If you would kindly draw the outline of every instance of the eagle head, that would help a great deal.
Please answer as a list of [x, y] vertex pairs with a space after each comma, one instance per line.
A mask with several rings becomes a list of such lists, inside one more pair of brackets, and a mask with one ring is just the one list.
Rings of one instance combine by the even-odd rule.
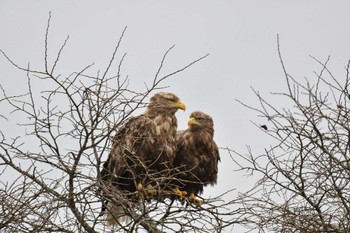
[[184, 110], [185, 112], [186, 106], [182, 101], [181, 103], [180, 99], [175, 94], [167, 92], [160, 92], [151, 97], [150, 102], [148, 106], [147, 112], [149, 113], [160, 114], [167, 114], [165, 113], [174, 114], [179, 109]]
[[190, 129], [195, 130], [201, 130], [205, 131], [209, 133], [213, 136], [214, 132], [214, 125], [212, 117], [211, 118], [208, 114], [198, 111], [196, 111], [191, 113], [190, 118], [188, 121], [188, 125]]

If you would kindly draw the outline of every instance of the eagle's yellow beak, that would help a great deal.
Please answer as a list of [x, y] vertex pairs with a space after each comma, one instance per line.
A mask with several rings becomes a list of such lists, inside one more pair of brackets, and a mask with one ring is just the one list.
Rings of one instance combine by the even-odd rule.
[[188, 126], [190, 126], [198, 124], [198, 122], [194, 119], [196, 118], [190, 118], [188, 121]]
[[176, 103], [175, 101], [174, 106], [184, 111], [186, 110], [186, 106], [183, 102], [179, 101], [177, 102]]

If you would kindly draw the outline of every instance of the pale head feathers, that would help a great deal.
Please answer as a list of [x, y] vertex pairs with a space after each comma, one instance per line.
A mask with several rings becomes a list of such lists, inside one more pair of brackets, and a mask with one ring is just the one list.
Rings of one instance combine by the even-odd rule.
[[147, 115], [152, 118], [158, 115], [170, 114], [171, 115], [175, 114], [178, 109], [180, 109], [185, 110], [185, 106], [175, 94], [167, 92], [159, 92], [151, 97], [150, 102], [145, 113]]

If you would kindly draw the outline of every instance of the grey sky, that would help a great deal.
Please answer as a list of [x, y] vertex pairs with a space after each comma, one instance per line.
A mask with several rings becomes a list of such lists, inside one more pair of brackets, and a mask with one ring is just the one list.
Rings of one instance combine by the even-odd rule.
[[[279, 33], [282, 54], [288, 72], [300, 81], [305, 77], [313, 78], [313, 71], [321, 69], [308, 55], [311, 55], [324, 62], [331, 54], [330, 67], [336, 77], [344, 78], [346, 61], [350, 58], [350, 5], [349, 1], [283, 1], [279, 0], [267, 1], [126, 1], [81, 1], [0, 1], [0, 48], [10, 56], [16, 63], [26, 66], [29, 61], [34, 69], [43, 69], [44, 47], [44, 37], [49, 11], [52, 13], [49, 41], [49, 52], [51, 63], [66, 37], [71, 36], [56, 71], [66, 75], [94, 62], [93, 72], [105, 68], [124, 27], [128, 27], [123, 40], [120, 54], [128, 53], [121, 73], [130, 77], [132, 88], [140, 89], [144, 88], [144, 82], [150, 82], [154, 76], [164, 53], [175, 43], [175, 47], [170, 53], [161, 74], [169, 73], [208, 53], [209, 57], [185, 71], [167, 80], [164, 84], [170, 86], [168, 90], [177, 94], [188, 106], [186, 113], [177, 113], [180, 129], [185, 128], [189, 114], [195, 110], [201, 110], [211, 115], [215, 123], [215, 138], [220, 147], [229, 147], [243, 153], [247, 145], [251, 145], [255, 153], [262, 153], [264, 147], [268, 147], [272, 141], [249, 121], [262, 123], [255, 113], [239, 105], [234, 98], [255, 106], [257, 101], [249, 86], [254, 87], [282, 108], [285, 100], [269, 96], [269, 92], [286, 91], [282, 69], [278, 58], [276, 38]], [[247, 187], [245, 178], [233, 173], [234, 166], [226, 154], [222, 152], [218, 187], [208, 189], [205, 195], [214, 195], [230, 188], [235, 188], [239, 191]], [[25, 84], [25, 75], [15, 70], [4, 58], [0, 56], [0, 83], [14, 93]]]

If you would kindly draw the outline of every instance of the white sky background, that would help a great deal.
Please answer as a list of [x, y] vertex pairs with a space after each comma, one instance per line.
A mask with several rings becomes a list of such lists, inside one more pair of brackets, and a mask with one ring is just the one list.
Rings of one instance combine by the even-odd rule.
[[[249, 121], [253, 120], [259, 124], [269, 124], [258, 118], [255, 113], [241, 106], [235, 99], [239, 99], [256, 107], [258, 103], [250, 86], [258, 90], [274, 103], [281, 107], [286, 104], [283, 99], [277, 99], [268, 93], [287, 91], [285, 81], [278, 57], [276, 37], [279, 33], [282, 54], [287, 70], [296, 79], [302, 81], [305, 76], [312, 80], [313, 72], [321, 69], [308, 55], [311, 55], [324, 62], [331, 54], [330, 68], [341, 81], [345, 76], [345, 66], [350, 56], [350, 1], [281, 1], [206, 1], [60, 1], [4, 1], [0, 2], [0, 48], [18, 64], [26, 66], [29, 62], [34, 69], [44, 69], [44, 35], [50, 10], [52, 14], [49, 42], [49, 59], [53, 60], [66, 37], [71, 36], [56, 71], [65, 75], [81, 69], [87, 65], [96, 63], [90, 71], [94, 72], [105, 69], [124, 27], [128, 27], [124, 37], [119, 55], [127, 53], [121, 75], [129, 75], [131, 88], [142, 90], [145, 82], [151, 82], [157, 70], [163, 55], [172, 45], [176, 45], [169, 55], [161, 74], [171, 73], [205, 54], [210, 53], [209, 57], [185, 71], [166, 80], [163, 84], [170, 86], [168, 91], [176, 93], [187, 105], [187, 112], [177, 114], [180, 129], [187, 128], [186, 123], [190, 113], [195, 110], [200, 110], [212, 115], [215, 123], [215, 138], [219, 146], [231, 148], [242, 153], [246, 152], [246, 145], [250, 145], [256, 154], [263, 153], [264, 147], [268, 147], [273, 142]], [[250, 184], [244, 176], [232, 172], [235, 167], [226, 153], [221, 153], [222, 161], [219, 168], [219, 185], [204, 192], [205, 196], [218, 194], [230, 188], [236, 188], [239, 192], [247, 189]], [[0, 55], [0, 83], [11, 93], [15, 93], [26, 85], [25, 73], [17, 71]], [[0, 126], [5, 127], [2, 121]]]

